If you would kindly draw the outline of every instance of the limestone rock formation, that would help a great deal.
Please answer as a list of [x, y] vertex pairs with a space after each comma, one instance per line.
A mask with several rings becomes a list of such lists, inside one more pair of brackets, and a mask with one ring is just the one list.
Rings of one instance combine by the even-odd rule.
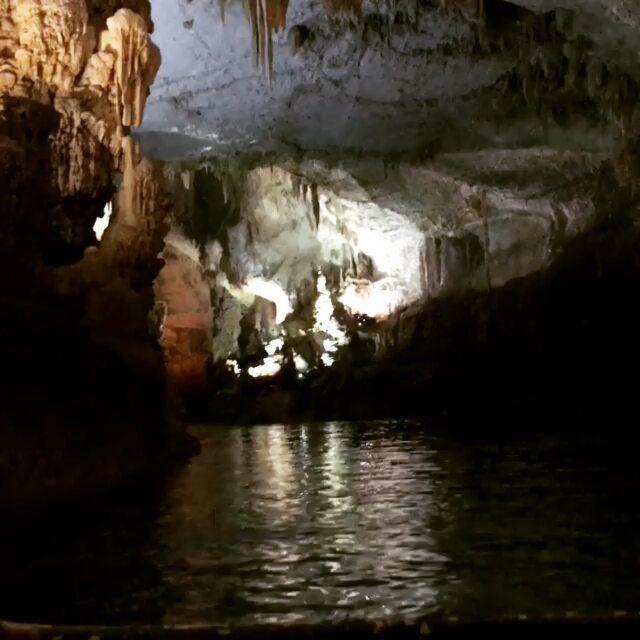
[[199, 252], [187, 239], [172, 232], [167, 238], [163, 257], [165, 264], [155, 282], [155, 296], [160, 305], [160, 334], [167, 364], [167, 375], [179, 391], [188, 395], [203, 393], [207, 386], [207, 365], [210, 359], [213, 328], [213, 315], [210, 286], [200, 262]]
[[[161, 356], [149, 329], [147, 316], [153, 305], [152, 283], [161, 265], [157, 257], [163, 246], [167, 208], [158, 165], [141, 159], [129, 134], [130, 125], [140, 125], [146, 99], [160, 62], [159, 52], [149, 39], [148, 5], [143, 2], [86, 2], [82, 0], [1, 0], [0, 7], [0, 174], [2, 178], [0, 262], [4, 275], [0, 291], [2, 303], [2, 371], [6, 384], [0, 426], [2, 437], [0, 506], [33, 503], [82, 491], [104, 490], [144, 466], [139, 447], [145, 442], [151, 458], [170, 440]], [[91, 227], [113, 198], [118, 174], [124, 175], [114, 206], [114, 217], [99, 248]], [[91, 471], [84, 484], [77, 479]], [[143, 7], [142, 16], [131, 9]]]
[[[164, 157], [202, 156], [263, 148], [291, 151], [434, 154], [438, 152], [540, 145], [600, 150], [609, 145], [618, 131], [633, 119], [638, 72], [636, 51], [637, 28], [623, 2], [603, 2], [522, 0], [518, 2], [418, 2], [407, 0], [362, 3], [360, 16], [347, 9], [332, 17], [331, 3], [290, 0], [284, 29], [281, 16], [273, 22], [271, 37], [260, 40], [272, 47], [273, 73], [269, 83], [252, 57], [252, 27], [241, 2], [226, 2], [224, 22], [207, 2], [179, 2], [154, 7], [158, 42], [164, 50], [177, 53], [166, 60], [153, 89], [143, 131], [149, 146]], [[290, 47], [289, 30], [294, 41], [302, 28], [306, 36], [304, 46]], [[172, 25], [188, 21], [191, 29], [174, 29]]]
[[[393, 357], [410, 341], [419, 313], [436, 299], [486, 291], [548, 268], [568, 243], [597, 224], [598, 174], [604, 161], [603, 155], [538, 148], [443, 154], [432, 161], [417, 163], [346, 159], [332, 165], [322, 160], [287, 161], [228, 173], [212, 167], [183, 172], [175, 183], [189, 205], [173, 219], [165, 256], [167, 263], [156, 282], [156, 297], [165, 309], [162, 340], [168, 365], [187, 393], [207, 395], [207, 383], [215, 388], [229, 383], [228, 372], [259, 378], [278, 376], [290, 363], [302, 379], [313, 371], [345, 366], [357, 344], [366, 345], [371, 362]], [[230, 195], [210, 208], [214, 191]], [[193, 224], [199, 215], [209, 224]], [[213, 382], [206, 373], [223, 377]]]
[[[470, 332], [481, 341], [494, 292], [540, 282], [583, 238], [591, 238], [609, 219], [608, 189], [622, 217], [633, 207], [635, 140], [640, 73], [637, 55], [638, 23], [628, 3], [574, 0], [440, 1], [389, 0], [353, 2], [222, 2], [223, 20], [203, 1], [154, 6], [158, 41], [163, 50], [182, 52], [165, 63], [150, 97], [148, 115], [138, 135], [143, 147], [157, 157], [178, 161], [194, 201], [188, 215], [173, 215], [174, 232], [191, 240], [189, 266], [200, 287], [205, 280], [211, 289], [213, 334], [211, 346], [200, 341], [192, 354], [222, 375], [266, 377], [276, 383], [335, 365], [351, 376], [355, 359], [364, 367], [395, 358], [421, 332], [432, 335], [426, 309], [447, 309], [447, 300], [465, 299], [480, 310]], [[319, 322], [317, 306], [327, 310]]]
[[[52, 150], [51, 162], [58, 179], [61, 194], [68, 195], [79, 192], [94, 193], [108, 184], [110, 170], [120, 168], [123, 139], [129, 127], [140, 125], [147, 96], [160, 64], [159, 51], [148, 39], [148, 26], [144, 19], [128, 9], [120, 9], [106, 21], [106, 30], [97, 33], [85, 2], [74, 0], [54, 1], [26, 0], [18, 2], [8, 2], [1, 8], [4, 49], [2, 61], [3, 95], [40, 102], [53, 108], [60, 118], [60, 124]], [[101, 154], [103, 146], [113, 158], [108, 159], [103, 155], [103, 167], [94, 159]]]
[[[614, 216], [634, 211], [637, 196], [640, 65], [637, 56], [639, 16], [627, 0], [523, 0], [486, 2], [479, 0], [219, 0], [180, 0], [150, 4], [144, 0], [0, 0], [0, 174], [6, 187], [0, 193], [0, 299], [4, 373], [12, 378], [0, 423], [16, 446], [38, 450], [39, 474], [63, 489], [74, 484], [38, 443], [43, 430], [53, 450], [57, 433], [74, 450], [105, 456], [104, 442], [111, 443], [111, 460], [127, 460], [126, 473], [102, 460], [104, 478], [124, 477], [142, 463], [135, 451], [178, 437], [169, 423], [164, 369], [184, 393], [197, 393], [215, 404], [218, 392], [232, 398], [244, 384], [259, 396], [262, 415], [277, 417], [276, 397], [292, 416], [294, 391], [327, 408], [343, 388], [357, 396], [377, 374], [379, 382], [403, 361], [412, 362], [396, 380], [426, 379], [436, 369], [456, 380], [443, 364], [451, 352], [460, 371], [491, 343], [489, 321], [495, 300], [502, 316], [492, 325], [497, 333], [511, 331], [511, 314], [528, 326], [521, 295], [533, 287], [538, 306], [530, 315], [545, 326], [546, 275], [578, 254], [576, 244], [601, 247], [599, 235]], [[11, 459], [0, 459], [0, 474], [26, 489], [39, 483]], [[114, 213], [99, 242], [91, 229], [107, 209]], [[91, 428], [83, 428], [90, 406], [104, 409]], [[164, 61], [149, 37], [152, 16]], [[164, 168], [149, 157], [171, 161]]]

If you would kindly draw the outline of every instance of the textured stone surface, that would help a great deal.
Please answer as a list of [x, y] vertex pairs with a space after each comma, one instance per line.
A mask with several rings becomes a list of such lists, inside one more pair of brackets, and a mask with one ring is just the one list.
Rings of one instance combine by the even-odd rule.
[[[158, 47], [167, 53], [149, 100], [148, 116], [138, 135], [149, 154], [181, 161], [223, 156], [212, 164], [239, 187], [229, 200], [233, 220], [200, 235], [201, 267], [213, 291], [213, 359], [236, 356], [247, 349], [256, 357], [261, 347], [252, 348], [256, 330], [264, 347], [288, 323], [287, 336], [309, 329], [321, 271], [345, 323], [377, 322], [374, 352], [384, 356], [410, 328], [415, 311], [436, 298], [494, 289], [548, 267], [571, 240], [601, 222], [595, 201], [602, 168], [612, 156], [621, 181], [629, 183], [618, 148], [638, 127], [636, 111], [639, 72], [637, 7], [622, 0], [517, 0], [513, 2], [416, 2], [409, 0], [344, 3], [292, 0], [264, 6], [260, 3], [220, 2], [158, 0], [153, 6]], [[260, 278], [285, 293], [293, 313], [287, 322], [275, 322], [267, 309], [283, 307], [272, 294], [256, 295], [249, 283]], [[194, 207], [214, 219], [227, 209], [218, 202]], [[297, 342], [307, 353], [317, 348]]]
[[[26, 304], [45, 295], [69, 305], [71, 322], [91, 345], [116, 357], [125, 368], [145, 377], [161, 370], [160, 354], [149, 334], [149, 317], [170, 208], [161, 183], [168, 182], [174, 195], [173, 228], [156, 292], [164, 302], [162, 332], [170, 370], [186, 389], [202, 383], [210, 359], [241, 358], [249, 366], [273, 356], [266, 349], [292, 349], [316, 364], [340, 341], [362, 340], [373, 356], [388, 356], [412, 331], [417, 310], [439, 297], [457, 295], [477, 296], [548, 267], [572, 240], [601, 222], [602, 174], [616, 172], [615, 195], [635, 191], [640, 63], [637, 46], [640, 10], [630, 0], [521, 0], [506, 2], [388, 0], [373, 2], [156, 0], [153, 4], [156, 46], [149, 40], [150, 7], [142, 1], [0, 0], [1, 171], [10, 187], [0, 198], [4, 210], [2, 248], [7, 294], [20, 285]], [[211, 173], [177, 165], [164, 172], [140, 155], [128, 132], [136, 127], [144, 148], [159, 157], [182, 161], [218, 155]], [[117, 172], [121, 173], [112, 222], [98, 248], [92, 246], [91, 225], [112, 195]], [[320, 299], [335, 305], [336, 336], [314, 316]], [[290, 343], [272, 347], [284, 335]]]
[[2, 65], [3, 95], [50, 104], [60, 116], [59, 127], [51, 148], [51, 159], [60, 192], [64, 195], [76, 193], [94, 194], [107, 186], [111, 170], [118, 167], [122, 157], [122, 145], [129, 126], [140, 124], [149, 89], [160, 64], [159, 50], [149, 41], [146, 21], [129, 9], [120, 9], [106, 21], [105, 30], [98, 34], [84, 0], [22, 0], [18, 2], [7, 2], [0, 10], [3, 47]]
[[184, 249], [189, 243], [183, 238], [170, 234], [163, 255], [165, 263], [155, 282], [155, 296], [162, 304], [161, 338], [167, 363], [167, 373], [178, 389], [186, 393], [203, 392], [206, 381], [206, 366], [210, 358], [212, 338], [213, 322], [210, 287], [200, 263], [197, 247]]
[[[332, 165], [319, 160], [289, 161], [228, 174], [234, 197], [217, 211], [226, 224], [212, 226], [190, 242], [175, 227], [169, 238], [171, 256], [166, 279], [161, 275], [155, 290], [167, 306], [166, 326], [180, 318], [178, 307], [189, 300], [189, 326], [180, 331], [213, 334], [213, 342], [197, 339], [193, 363], [241, 359], [272, 344], [278, 354], [290, 347], [310, 365], [327, 350], [314, 317], [322, 276], [345, 325], [379, 322], [380, 336], [373, 355], [383, 358], [398, 346], [395, 337], [388, 345], [385, 337], [434, 298], [487, 290], [547, 268], [570, 241], [596, 224], [597, 175], [604, 159], [602, 155], [534, 148], [446, 154], [422, 164], [384, 163], [377, 160], [345, 159]], [[181, 174], [180, 184], [189, 186], [191, 216], [197, 216], [198, 202], [225, 179], [220, 171], [202, 169]], [[165, 352], [171, 365], [179, 370], [189, 348], [176, 349], [176, 332], [164, 331]], [[251, 347], [242, 332], [255, 325], [261, 348]], [[177, 306], [177, 274], [183, 275], [181, 301]], [[302, 335], [312, 336], [313, 347]], [[224, 214], [225, 206], [237, 213]], [[207, 294], [211, 288], [213, 308]], [[216, 218], [213, 209], [207, 219]]]
[[[128, 128], [140, 123], [149, 86], [159, 66], [159, 53], [149, 40], [146, 20], [117, 2], [103, 4], [81, 0], [3, 0], [0, 4], [0, 180], [4, 186], [0, 193], [1, 335], [3, 395], [0, 423], [3, 451], [0, 457], [0, 508], [45, 504], [51, 499], [102, 491], [125, 480], [145, 465], [144, 446], [153, 460], [172, 438], [160, 351], [148, 327], [148, 314], [153, 306], [152, 283], [161, 265], [157, 257], [164, 244], [167, 205], [157, 164], [141, 159]], [[99, 247], [91, 227], [114, 197], [114, 215]], [[123, 172], [119, 190], [115, 186], [116, 173]]]
[[[462, 3], [423, 3], [419, 10], [416, 2], [363, 3], [362, 15], [327, 16], [323, 3], [306, 0], [291, 0], [287, 15], [287, 29], [273, 32], [273, 72], [271, 82], [254, 62], [251, 25], [240, 2], [227, 2], [223, 22], [216, 7], [206, 0], [159, 0], [153, 4], [157, 44], [167, 54], [152, 93], [144, 129], [149, 148], [162, 155], [206, 154], [261, 148], [380, 152], [452, 150], [529, 145], [530, 141], [576, 148], [600, 148], [603, 144], [602, 131], [592, 127], [593, 121], [607, 122], [608, 113], [621, 120], [627, 76], [638, 78], [638, 9], [627, 2], [590, 0], [487, 2], [484, 23]], [[291, 48], [289, 34], [295, 40], [300, 27], [307, 29], [304, 44]], [[588, 83], [582, 83], [582, 65], [588, 70]], [[568, 129], [567, 116], [573, 115]]]

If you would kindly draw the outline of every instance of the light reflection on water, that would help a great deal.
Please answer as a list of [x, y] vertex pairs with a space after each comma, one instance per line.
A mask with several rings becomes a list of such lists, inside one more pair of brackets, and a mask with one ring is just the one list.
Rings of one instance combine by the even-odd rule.
[[184, 564], [186, 571], [168, 576], [186, 595], [184, 602], [170, 609], [167, 619], [175, 622], [193, 618], [195, 613], [204, 620], [237, 613], [246, 621], [302, 620], [319, 616], [334, 619], [353, 615], [354, 611], [377, 617], [393, 614], [412, 616], [435, 606], [437, 577], [444, 574], [448, 558], [437, 552], [437, 545], [428, 533], [440, 480], [423, 472], [438, 469], [427, 446], [414, 450], [411, 440], [384, 434], [385, 427], [360, 434], [347, 424], [332, 423], [322, 426], [268, 426], [243, 429], [197, 431], [203, 442], [203, 454], [191, 463], [169, 498], [170, 506], [163, 524], [163, 542]]
[[202, 427], [195, 430], [203, 445], [201, 455], [192, 459], [160, 493], [122, 496], [110, 506], [73, 518], [66, 516], [0, 541], [0, 566], [11, 579], [0, 583], [0, 617], [69, 623], [196, 622], [248, 624], [290, 621], [325, 622], [348, 618], [410, 618], [435, 612], [470, 620], [520, 615], [539, 616], [573, 610], [588, 614], [607, 613], [617, 609], [637, 610], [640, 603], [640, 515], [636, 509], [640, 493], [636, 448], [625, 439], [616, 442], [609, 434], [524, 435], [498, 439], [430, 435], [424, 425], [389, 422], [256, 427]]
[[[161, 539], [173, 563], [178, 557], [186, 569], [177, 573], [170, 564], [164, 575], [183, 595], [183, 600], [168, 609], [167, 621], [232, 620], [246, 623], [302, 620], [321, 621], [353, 617], [413, 617], [438, 611], [475, 618], [525, 612], [536, 614], [564, 608], [622, 606], [615, 592], [615, 558], [603, 560], [613, 572], [603, 598], [586, 585], [598, 561], [597, 554], [612, 555], [594, 504], [597, 496], [586, 494], [578, 479], [588, 473], [597, 486], [603, 470], [582, 469], [580, 460], [563, 479], [554, 466], [567, 443], [534, 442], [515, 445], [485, 445], [465, 447], [426, 435], [414, 426], [395, 423], [330, 423], [323, 425], [281, 426], [198, 430], [204, 452], [189, 465], [171, 493]], [[585, 538], [598, 549], [595, 560], [584, 546]], [[627, 605], [639, 592], [625, 593]]]

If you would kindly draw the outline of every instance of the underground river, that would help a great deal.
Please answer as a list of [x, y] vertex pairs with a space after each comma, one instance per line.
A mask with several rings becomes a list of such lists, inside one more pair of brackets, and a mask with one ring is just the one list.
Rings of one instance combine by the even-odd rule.
[[640, 598], [640, 544], [638, 540], [640, 483], [628, 438], [623, 443], [611, 435], [522, 433], [505, 436], [465, 435], [464, 441], [425, 424], [391, 421], [380, 422], [191, 428], [202, 441], [202, 452], [168, 480], [151, 488], [143, 484], [94, 509], [52, 514], [36, 526], [4, 527], [0, 558], [4, 573], [14, 579], [0, 582], [0, 618], [73, 624], [188, 623], [248, 625], [297, 622], [324, 623], [350, 619], [411, 620], [423, 615], [439, 615], [470, 621], [522, 616], [609, 615], [618, 610], [633, 610]]

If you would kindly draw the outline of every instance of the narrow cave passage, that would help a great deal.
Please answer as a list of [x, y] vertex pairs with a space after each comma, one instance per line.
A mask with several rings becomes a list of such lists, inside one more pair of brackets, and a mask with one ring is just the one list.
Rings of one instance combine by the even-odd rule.
[[640, 9], [625, 0], [0, 0], [0, 369], [0, 567], [0, 638], [212, 638], [220, 636], [434, 637], [536, 637], [554, 630], [596, 637], [637, 637], [640, 620], [637, 445], [640, 279], [639, 175]]

